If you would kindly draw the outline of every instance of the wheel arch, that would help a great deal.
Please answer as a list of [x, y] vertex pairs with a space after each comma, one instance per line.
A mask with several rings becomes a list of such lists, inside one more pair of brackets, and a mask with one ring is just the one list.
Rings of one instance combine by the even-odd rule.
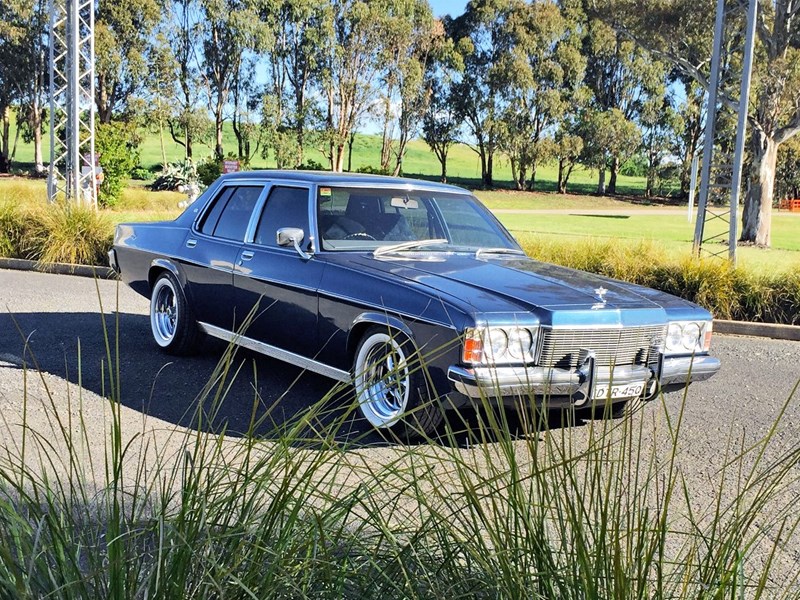
[[355, 357], [355, 353], [359, 343], [366, 331], [373, 326], [384, 326], [390, 329], [403, 333], [416, 347], [416, 343], [414, 334], [407, 324], [397, 317], [393, 315], [374, 312], [367, 312], [361, 314], [354, 320], [349, 329], [346, 349], [347, 347], [348, 364], [352, 364]]
[[160, 258], [152, 260], [148, 273], [148, 277], [149, 295], [151, 295], [156, 281], [163, 272], [169, 272], [175, 277], [183, 290], [184, 294], [186, 294], [186, 281], [180, 269], [171, 260]]

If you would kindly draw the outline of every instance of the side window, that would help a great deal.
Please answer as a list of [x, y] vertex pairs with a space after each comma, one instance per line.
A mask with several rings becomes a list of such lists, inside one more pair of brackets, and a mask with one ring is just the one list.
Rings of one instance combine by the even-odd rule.
[[200, 231], [205, 234], [212, 235], [222, 212], [235, 188], [231, 186], [224, 188], [213, 202], [211, 209], [206, 214], [200, 226]]
[[222, 192], [201, 226], [201, 232], [217, 237], [234, 240], [244, 240], [248, 224], [257, 200], [263, 190], [263, 186], [241, 186], [235, 187], [231, 186]]
[[308, 207], [309, 193], [307, 189], [276, 186], [272, 189], [268, 198], [257, 227], [254, 242], [261, 245], [277, 247], [276, 233], [279, 228], [292, 227], [300, 228], [304, 231], [306, 241], [309, 235]]

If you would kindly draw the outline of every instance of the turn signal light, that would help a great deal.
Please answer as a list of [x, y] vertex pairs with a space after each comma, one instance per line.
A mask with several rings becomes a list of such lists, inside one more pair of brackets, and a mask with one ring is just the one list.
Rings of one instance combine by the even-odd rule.
[[476, 336], [474, 337], [467, 337], [464, 342], [463, 359], [464, 363], [478, 363], [482, 362], [483, 356], [483, 345], [481, 339]]

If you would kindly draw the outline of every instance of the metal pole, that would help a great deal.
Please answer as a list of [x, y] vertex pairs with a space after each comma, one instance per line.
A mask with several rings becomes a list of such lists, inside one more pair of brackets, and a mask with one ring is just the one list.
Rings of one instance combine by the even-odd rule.
[[710, 79], [709, 84], [703, 157], [700, 192], [698, 204], [698, 218], [696, 224], [693, 251], [696, 255], [699, 255], [703, 237], [704, 215], [707, 206], [711, 161], [715, 137], [715, 131], [719, 78], [725, 9], [725, 0], [718, 0], [717, 5]]
[[98, 209], [95, 136], [96, 105], [95, 100], [96, 94], [94, 70], [95, 60], [95, 41], [94, 37], [95, 25], [95, 13], [93, 3], [88, 5], [89, 11], [89, 68], [86, 70], [89, 74], [89, 91], [88, 95], [89, 115], [89, 141], [90, 183], [89, 187], [91, 204], [94, 209]]
[[694, 201], [696, 193], [697, 177], [698, 166], [699, 160], [699, 156], [695, 153], [691, 163], [689, 199], [688, 200], [688, 211], [687, 218], [689, 223], [692, 223], [692, 218], [694, 206]]
[[732, 263], [736, 263], [738, 212], [738, 207], [741, 184], [743, 155], [745, 142], [753, 55], [758, 0], [750, 0], [747, 15], [747, 21], [746, 40], [742, 79], [740, 93], [738, 121], [733, 168], [730, 205], [731, 205], [729, 239], [729, 258]]
[[48, 197], [49, 202], [55, 201], [57, 192], [57, 186], [56, 179], [58, 175], [57, 167], [55, 159], [56, 153], [56, 125], [55, 110], [53, 110], [55, 94], [55, 43], [56, 27], [55, 0], [49, 0], [50, 27], [49, 29], [50, 39], [48, 40], [49, 66], [48, 64], [50, 106], [49, 115], [50, 129], [49, 133], [50, 141], [50, 160], [47, 183]]
[[67, 165], [68, 189], [68, 196], [71, 201], [80, 202], [80, 89], [79, 84], [80, 62], [80, 33], [78, 0], [69, 0], [68, 35], [68, 58], [69, 62], [68, 75], [68, 95], [69, 149]]

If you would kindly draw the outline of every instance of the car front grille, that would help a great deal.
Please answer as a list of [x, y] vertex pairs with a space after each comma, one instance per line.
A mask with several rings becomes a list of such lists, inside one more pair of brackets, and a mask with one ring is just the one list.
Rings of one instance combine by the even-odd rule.
[[579, 367], [581, 350], [594, 351], [597, 366], [614, 366], [646, 364], [651, 356], [663, 343], [666, 331], [666, 326], [649, 326], [647, 327], [597, 328], [593, 329], [553, 328], [542, 328], [540, 338], [539, 365], [553, 368], [570, 369]]

